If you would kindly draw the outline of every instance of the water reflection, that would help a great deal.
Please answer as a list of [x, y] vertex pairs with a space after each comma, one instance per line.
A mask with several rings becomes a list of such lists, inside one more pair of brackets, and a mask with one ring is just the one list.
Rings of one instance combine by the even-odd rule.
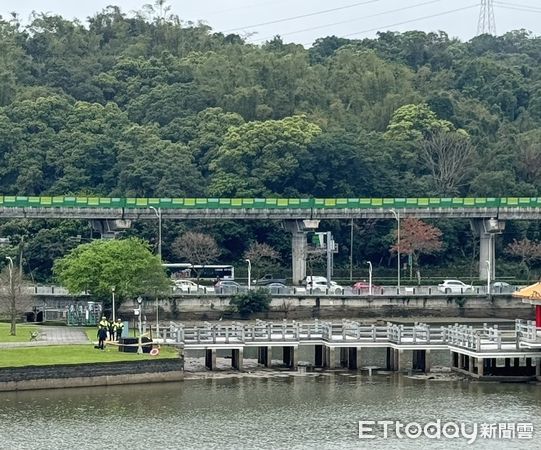
[[[178, 383], [6, 393], [0, 393], [0, 448], [103, 448], [102, 442], [121, 442], [115, 448], [203, 448], [207, 449], [270, 448], [364, 448], [357, 436], [357, 420], [398, 420], [424, 423], [439, 418], [445, 421], [488, 422], [533, 422], [536, 429], [541, 430], [541, 389], [537, 385], [485, 383], [465, 381], [420, 381], [393, 374], [370, 377], [346, 372], [290, 376], [284, 373], [269, 374], [265, 377], [192, 380]], [[474, 448], [535, 448], [534, 442], [485, 440], [477, 442]], [[377, 439], [370, 442], [370, 448], [418, 448], [421, 441], [385, 441]], [[425, 441], [433, 448], [462, 448], [465, 442]]]

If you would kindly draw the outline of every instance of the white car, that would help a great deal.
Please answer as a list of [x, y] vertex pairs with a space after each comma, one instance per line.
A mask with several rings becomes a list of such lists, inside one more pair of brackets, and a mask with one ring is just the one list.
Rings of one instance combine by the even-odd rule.
[[175, 280], [174, 285], [175, 291], [180, 291], [186, 293], [195, 293], [202, 292], [206, 293], [208, 288], [205, 286], [200, 285], [190, 280]]
[[327, 288], [330, 294], [341, 294], [344, 290], [343, 286], [339, 285], [335, 281], [330, 281], [330, 286], [327, 285], [327, 281], [325, 277], [316, 277], [320, 279], [317, 279], [314, 276], [314, 280], [307, 283], [306, 287], [309, 291], [310, 289], [314, 292], [326, 292]]
[[469, 293], [473, 292], [473, 286], [466, 284], [459, 280], [445, 280], [440, 284], [438, 286], [438, 290], [443, 293]]

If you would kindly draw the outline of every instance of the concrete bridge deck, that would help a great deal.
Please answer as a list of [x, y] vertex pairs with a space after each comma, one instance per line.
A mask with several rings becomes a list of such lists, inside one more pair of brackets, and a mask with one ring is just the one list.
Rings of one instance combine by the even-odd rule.
[[[255, 208], [233, 208], [161, 209], [162, 219], [259, 219], [298, 220], [311, 219], [315, 220], [332, 219], [394, 219], [393, 213], [387, 208], [283, 208], [277, 209]], [[74, 207], [0, 207], [0, 218], [55, 219], [136, 220], [156, 220], [156, 214], [152, 208], [111, 208], [89, 207], [80, 208]], [[411, 217], [422, 218], [447, 218], [480, 219], [498, 218], [500, 220], [535, 220], [541, 218], [541, 207], [442, 207], [402, 208], [398, 207], [401, 218]]]

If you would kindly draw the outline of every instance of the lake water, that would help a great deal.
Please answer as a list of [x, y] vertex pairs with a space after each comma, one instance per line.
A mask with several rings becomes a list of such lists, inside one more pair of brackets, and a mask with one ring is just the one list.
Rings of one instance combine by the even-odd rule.
[[404, 423], [413, 421], [422, 424], [439, 419], [443, 422], [471, 423], [532, 423], [534, 428], [533, 440], [478, 438], [472, 448], [501, 449], [541, 448], [541, 385], [485, 383], [465, 380], [453, 381], [419, 380], [396, 374], [381, 374], [370, 377], [351, 372], [292, 374], [273, 371], [227, 378], [197, 379], [175, 383], [4, 393], [0, 393], [0, 449], [177, 449], [347, 449], [372, 448], [411, 449], [430, 446], [435, 449], [466, 448], [466, 439], [399, 439], [391, 432], [389, 439], [383, 439], [382, 432], [376, 432], [376, 439], [369, 441], [359, 439], [358, 420], [399, 420]]

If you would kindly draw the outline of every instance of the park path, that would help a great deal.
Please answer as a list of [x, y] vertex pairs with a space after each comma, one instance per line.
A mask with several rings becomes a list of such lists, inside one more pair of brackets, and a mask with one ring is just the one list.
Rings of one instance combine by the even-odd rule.
[[[0, 348], [27, 347], [55, 345], [84, 344], [88, 344], [89, 340], [83, 328], [65, 327], [42, 326], [37, 328], [39, 329], [39, 336], [34, 340], [30, 341], [29, 336], [27, 341], [15, 342], [8, 342], [0, 343]], [[26, 339], [27, 336], [21, 336], [21, 339]]]

